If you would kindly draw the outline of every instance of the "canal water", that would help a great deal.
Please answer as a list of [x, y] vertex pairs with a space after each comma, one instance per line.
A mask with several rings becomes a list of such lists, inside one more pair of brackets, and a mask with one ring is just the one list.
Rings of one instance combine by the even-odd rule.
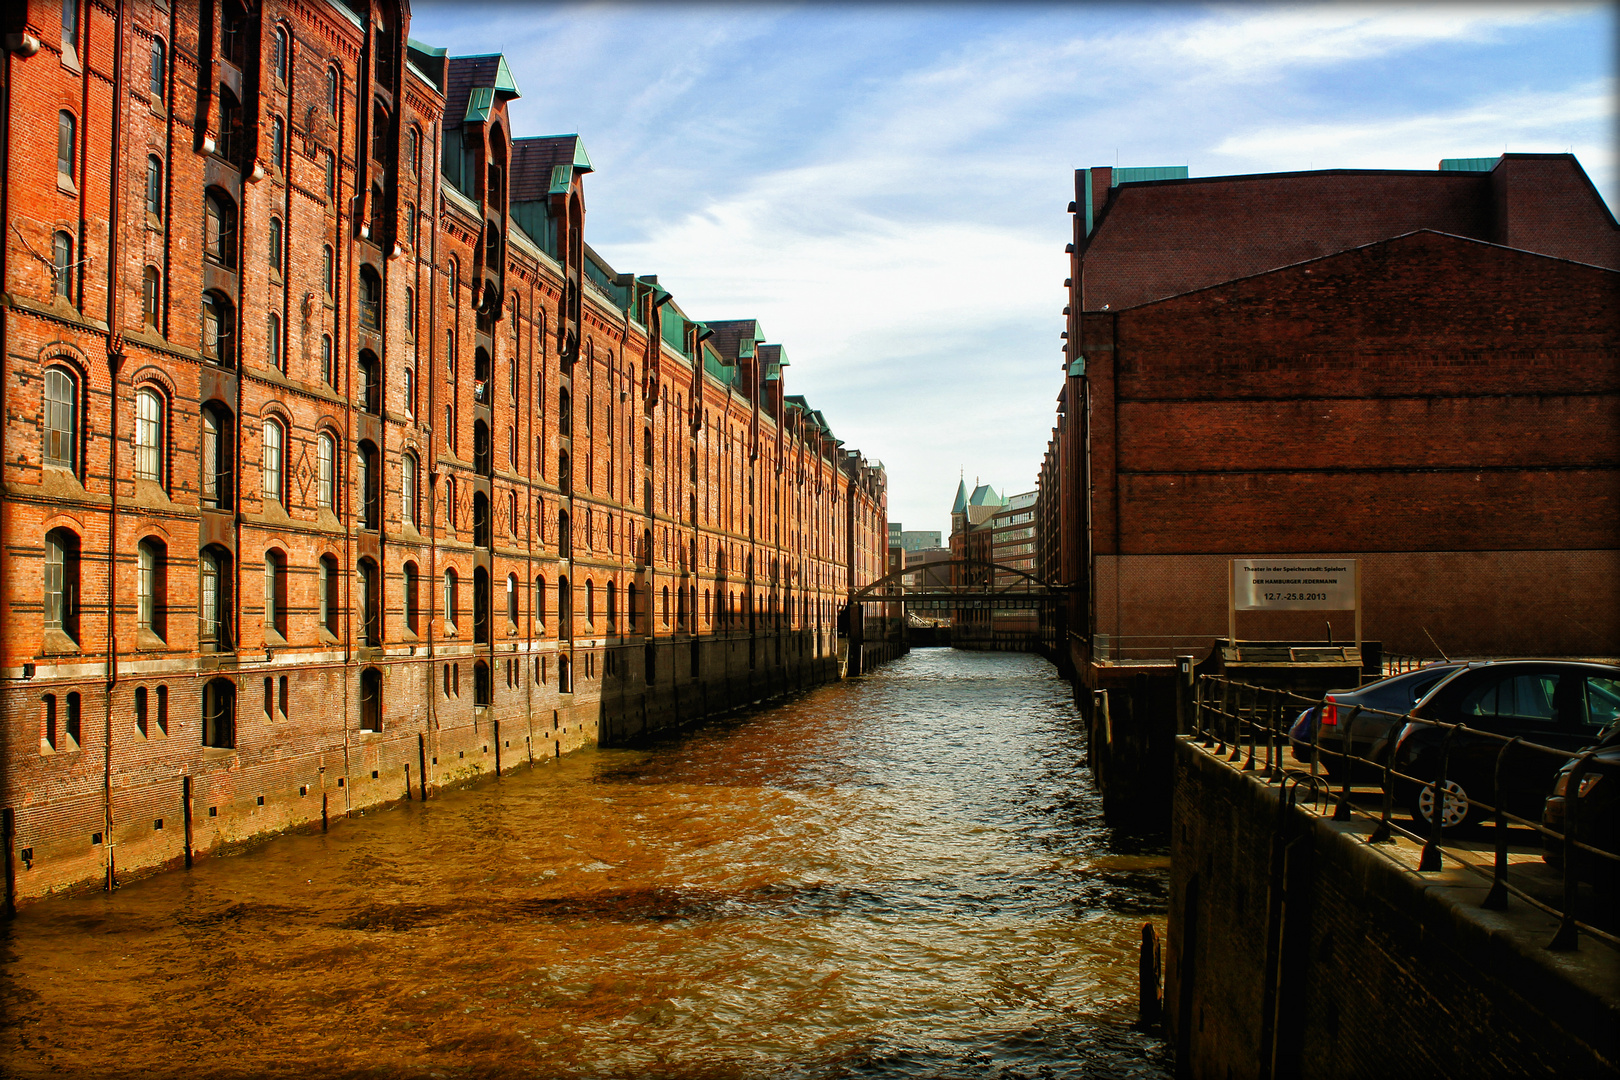
[[920, 650], [871, 674], [632, 750], [590, 750], [465, 790], [337, 822], [327, 834], [289, 836], [102, 894], [36, 903], [5, 930], [0, 958], [0, 1075], [8, 1077], [930, 1077], [1169, 1076], [1170, 1055], [1158, 1038], [1133, 1028], [1141, 924], [1163, 925], [1167, 857], [1161, 840], [1126, 837], [1105, 828], [1083, 764], [1083, 734], [1065, 684], [1035, 656]]

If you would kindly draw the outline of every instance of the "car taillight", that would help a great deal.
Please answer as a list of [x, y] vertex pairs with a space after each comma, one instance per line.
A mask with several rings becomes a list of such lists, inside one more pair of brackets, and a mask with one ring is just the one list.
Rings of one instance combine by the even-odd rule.
[[[1582, 777], [1578, 790], [1578, 798], [1584, 798], [1601, 778], [1601, 774], [1590, 774]], [[1556, 781], [1553, 795], [1558, 796], [1566, 796], [1571, 773], [1566, 772], [1560, 774]]]
[[1326, 697], [1324, 706], [1322, 710], [1322, 717], [1321, 722], [1323, 726], [1336, 726], [1337, 722], [1337, 709], [1335, 700], [1331, 695]]

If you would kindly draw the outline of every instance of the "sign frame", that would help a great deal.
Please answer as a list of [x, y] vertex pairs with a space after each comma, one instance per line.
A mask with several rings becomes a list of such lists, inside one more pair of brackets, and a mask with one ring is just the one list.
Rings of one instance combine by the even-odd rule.
[[1327, 562], [1346, 565], [1353, 580], [1353, 599], [1349, 605], [1329, 599], [1330, 593], [1324, 591], [1322, 602], [1289, 600], [1279, 602], [1276, 607], [1245, 605], [1244, 610], [1301, 611], [1353, 610], [1355, 646], [1359, 657], [1362, 647], [1362, 576], [1359, 558], [1342, 559], [1326, 557], [1308, 559], [1260, 558], [1228, 559], [1228, 641], [1234, 649], [1239, 647], [1236, 631], [1236, 615], [1238, 608], [1240, 564], [1252, 575], [1252, 564], [1265, 563], [1279, 571], [1324, 572], [1320, 564]]

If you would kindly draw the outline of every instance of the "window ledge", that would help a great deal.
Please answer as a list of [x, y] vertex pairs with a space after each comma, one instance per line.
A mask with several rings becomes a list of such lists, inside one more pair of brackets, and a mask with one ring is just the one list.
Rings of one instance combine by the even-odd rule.
[[287, 647], [289, 643], [282, 634], [273, 628], [267, 626], [263, 631], [264, 643], [266, 647], [280, 648]]
[[43, 633], [42, 646], [42, 653], [49, 655], [72, 655], [80, 653], [80, 646], [74, 639], [62, 630], [54, 629], [45, 629]]
[[162, 651], [167, 650], [168, 646], [166, 642], [151, 629], [138, 629], [136, 645], [139, 651]]

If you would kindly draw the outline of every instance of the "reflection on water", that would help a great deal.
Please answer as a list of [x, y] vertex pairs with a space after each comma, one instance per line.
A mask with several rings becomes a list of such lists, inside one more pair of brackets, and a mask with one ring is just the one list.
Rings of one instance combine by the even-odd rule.
[[9, 1076], [748, 1077], [1167, 1076], [1169, 1057], [1159, 1040], [1134, 1029], [1137, 942], [1144, 919], [1162, 923], [1167, 862], [1161, 845], [1106, 831], [1082, 765], [1082, 736], [1064, 684], [1036, 657], [925, 650], [857, 679], [635, 750], [588, 751], [475, 788], [340, 822], [326, 835], [280, 837], [246, 856], [214, 859], [104, 895], [35, 904], [10, 927], [0, 959], [0, 1071]]

